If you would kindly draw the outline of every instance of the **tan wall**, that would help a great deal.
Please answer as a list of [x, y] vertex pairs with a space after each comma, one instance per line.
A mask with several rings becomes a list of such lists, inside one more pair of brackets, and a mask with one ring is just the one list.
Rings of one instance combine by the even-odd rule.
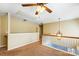
[[6, 44], [6, 38], [3, 36], [7, 34], [8, 30], [8, 15], [7, 14], [5, 15], [0, 17], [1, 19], [0, 23], [1, 21], [0, 25], [1, 23], [0, 29], [1, 27], [1, 33], [0, 31], [1, 35], [1, 41], [0, 39], [1, 43], [1, 46], [5, 46]]
[[0, 47], [1, 45], [1, 15], [0, 17]]
[[[61, 32], [64, 34], [62, 35], [68, 36], [72, 36], [79, 37], [79, 19], [74, 19], [76, 20], [70, 20], [62, 21], [61, 24]], [[55, 34], [58, 30], [58, 22], [54, 22], [54, 23], [45, 24], [44, 27], [44, 31], [43, 29], [44, 33], [45, 34], [50, 33], [51, 34]]]
[[[17, 18], [13, 16], [11, 16], [11, 26], [10, 27], [11, 31], [10, 29], [11, 33], [19, 33], [17, 32], [22, 33], [26, 33], [39, 31], [39, 26], [38, 25], [28, 21], [24, 21], [21, 19]], [[37, 28], [38, 28], [38, 29], [37, 30]]]
[[8, 33], [8, 15], [4, 15], [6, 16], [2, 16], [2, 23], [1, 21], [2, 25], [2, 31], [4, 34]]

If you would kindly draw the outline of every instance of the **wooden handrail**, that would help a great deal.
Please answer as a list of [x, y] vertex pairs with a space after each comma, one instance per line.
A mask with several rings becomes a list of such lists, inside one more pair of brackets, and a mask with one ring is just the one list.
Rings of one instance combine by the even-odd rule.
[[[70, 38], [79, 39], [79, 37], [75, 37], [67, 36], [61, 36], [64, 38]], [[58, 37], [56, 35], [44, 34], [42, 35], [47, 36], [51, 36]]]

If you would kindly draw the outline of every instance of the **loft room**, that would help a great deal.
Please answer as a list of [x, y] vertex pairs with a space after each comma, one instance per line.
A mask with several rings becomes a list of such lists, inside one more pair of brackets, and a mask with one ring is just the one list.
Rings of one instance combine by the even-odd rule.
[[[59, 55], [63, 56], [64, 55], [68, 56], [71, 55], [79, 55], [79, 10], [78, 12], [79, 8], [79, 4], [77, 3], [47, 3], [37, 4], [39, 3], [32, 4], [32, 6], [27, 6], [28, 3], [27, 3], [24, 5], [20, 3], [3, 3], [1, 4], [0, 5], [0, 55], [6, 55], [4, 54], [11, 55], [34, 55], [32, 56], [38, 55], [42, 55], [40, 56], [47, 55]], [[16, 54], [10, 52], [15, 51], [16, 51], [17, 48], [17, 50]], [[43, 8], [39, 6], [43, 6], [45, 8]], [[30, 49], [34, 49], [32, 50], [28, 50], [28, 48]], [[59, 53], [56, 53], [56, 49], [57, 51]], [[5, 53], [1, 53], [5, 51], [6, 51]], [[22, 47], [23, 49], [20, 48]], [[21, 52], [23, 53], [18, 53]], [[32, 46], [33, 44], [33, 48]], [[30, 52], [31, 51], [33, 52]], [[39, 51], [41, 52], [38, 52]], [[34, 53], [36, 54], [33, 54]], [[44, 53], [46, 54], [43, 54]], [[60, 53], [62, 54], [59, 54]]]

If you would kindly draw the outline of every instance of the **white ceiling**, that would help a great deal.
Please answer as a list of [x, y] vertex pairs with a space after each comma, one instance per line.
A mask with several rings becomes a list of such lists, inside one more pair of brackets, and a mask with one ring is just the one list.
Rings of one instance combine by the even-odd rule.
[[26, 19], [30, 21], [32, 21], [39, 24], [42, 23], [46, 23], [58, 21], [58, 18], [61, 18], [61, 20], [68, 20], [76, 18], [79, 18], [79, 3], [49, 3], [45, 6], [47, 6], [54, 12], [50, 13], [49, 13], [45, 11], [41, 12], [38, 16], [35, 16], [36, 7], [22, 7], [20, 3], [0, 3], [0, 15], [3, 13], [7, 13], [8, 12], [12, 14], [13, 15], [17, 15], [15, 16], [19, 17], [23, 19]]

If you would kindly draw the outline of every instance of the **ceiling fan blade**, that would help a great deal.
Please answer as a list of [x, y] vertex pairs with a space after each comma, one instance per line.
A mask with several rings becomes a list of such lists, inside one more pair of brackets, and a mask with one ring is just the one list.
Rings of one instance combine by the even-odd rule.
[[37, 6], [37, 4], [33, 3], [29, 3], [31, 4], [22, 4], [23, 7], [32, 6]]
[[52, 12], [52, 10], [45, 6], [44, 5], [45, 10], [50, 13]]
[[38, 15], [38, 11], [37, 12], [36, 10], [35, 15]]

